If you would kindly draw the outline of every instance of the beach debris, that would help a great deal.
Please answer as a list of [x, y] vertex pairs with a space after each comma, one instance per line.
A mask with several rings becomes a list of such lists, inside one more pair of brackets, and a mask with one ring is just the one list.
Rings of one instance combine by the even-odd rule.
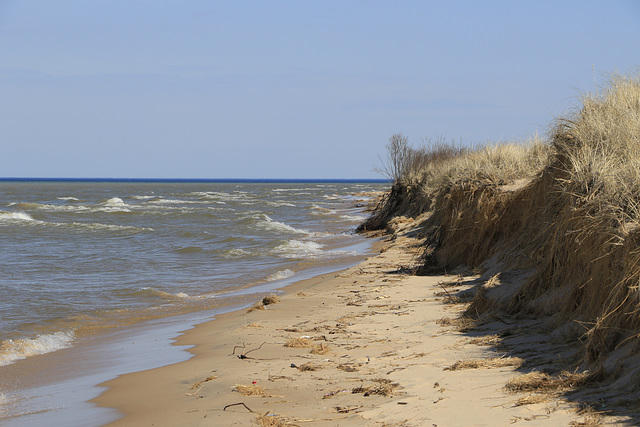
[[344, 389], [340, 389], [342, 390], [339, 390], [331, 392], [324, 394], [323, 399], [326, 399], [331, 397], [339, 393], [349, 392], [349, 390]]
[[284, 345], [285, 347], [294, 348], [300, 348], [311, 347], [313, 346], [313, 342], [310, 338], [309, 336], [301, 336], [303, 337], [289, 339]]
[[257, 328], [261, 328], [263, 327], [261, 323], [259, 322], [253, 322], [245, 326], [250, 327]]
[[508, 366], [519, 367], [524, 363], [524, 360], [518, 357], [496, 357], [498, 358], [478, 359], [471, 359], [458, 361], [452, 365], [443, 369], [452, 371], [466, 369], [491, 368], [504, 367]]
[[514, 406], [522, 406], [534, 404], [543, 403], [549, 400], [549, 397], [547, 396], [536, 394], [532, 394], [534, 395], [529, 395], [523, 398], [518, 399], [515, 403], [514, 401]]
[[256, 423], [261, 427], [286, 427], [293, 426], [293, 424], [288, 423], [285, 419], [277, 415], [266, 412], [265, 414], [259, 415], [256, 419]]
[[201, 385], [205, 383], [216, 379], [218, 377], [214, 375], [211, 375], [206, 378], [202, 380], [196, 381], [191, 387], [191, 389], [195, 389], [199, 387]]
[[333, 408], [339, 413], [347, 413], [355, 411], [363, 407], [361, 406], [355, 406], [345, 407], [337, 406]]
[[588, 380], [589, 376], [588, 372], [574, 373], [564, 371], [555, 376], [542, 372], [534, 371], [508, 381], [504, 388], [513, 392], [563, 392], [585, 384]]
[[[277, 380], [286, 380], [293, 381], [293, 379], [292, 377], [284, 376], [274, 376], [269, 374], [268, 380], [273, 382]], [[293, 366], [291, 367], [295, 367], [297, 366]]]
[[276, 295], [275, 294], [271, 294], [271, 295], [266, 296], [252, 307], [248, 309], [246, 313], [249, 313], [255, 310], [266, 310], [266, 306], [280, 302], [280, 298]]
[[274, 304], [280, 302], [280, 298], [276, 295], [274, 294], [270, 294], [272, 295], [265, 296], [262, 300], [262, 304], [266, 306], [267, 305]]
[[337, 368], [346, 372], [354, 372], [358, 370], [358, 368], [354, 366], [352, 366], [348, 364], [341, 364], [337, 366]]
[[246, 385], [236, 384], [233, 389], [238, 392], [245, 396], [251, 396], [272, 397], [268, 395], [262, 387], [256, 384]]
[[[236, 356], [240, 359], [253, 359], [253, 358], [246, 355], [250, 353], [251, 352], [256, 351], [262, 348], [262, 346], [267, 342], [263, 342], [260, 346], [254, 349], [244, 352], [244, 351], [240, 354]], [[236, 355], [235, 353], [237, 348], [245, 349], [246, 347], [245, 343], [243, 342], [242, 346], [238, 346], [238, 345], [235, 346], [231, 355]]]
[[322, 365], [315, 364], [311, 362], [308, 362], [304, 364], [299, 366], [297, 366], [292, 363], [291, 366], [296, 368], [302, 372], [309, 371], [314, 371], [318, 370], [322, 368]]
[[381, 378], [372, 380], [378, 384], [367, 386], [366, 387], [362, 385], [351, 390], [353, 394], [361, 393], [365, 396], [375, 395], [390, 396], [393, 394], [394, 389], [400, 385], [397, 383], [392, 383], [391, 380]]
[[319, 343], [321, 344], [315, 346], [310, 352], [312, 354], [316, 354], [323, 355], [331, 352], [331, 350], [329, 346], [322, 343]]
[[223, 409], [223, 411], [226, 411], [227, 408], [240, 405], [244, 406], [248, 411], [254, 413], [254, 411], [249, 408], [245, 403], [241, 402], [237, 403], [231, 404], [225, 406]]

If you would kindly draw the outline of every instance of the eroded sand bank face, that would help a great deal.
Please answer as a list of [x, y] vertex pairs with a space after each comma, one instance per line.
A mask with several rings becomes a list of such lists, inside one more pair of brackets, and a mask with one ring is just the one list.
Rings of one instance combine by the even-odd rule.
[[[606, 419], [597, 414], [577, 411], [580, 404], [559, 396], [560, 386], [553, 389], [527, 388], [529, 365], [535, 359], [548, 361], [567, 349], [549, 347], [530, 333], [519, 339], [517, 331], [531, 325], [508, 325], [501, 319], [475, 330], [467, 330], [457, 317], [465, 307], [464, 291], [473, 285], [474, 276], [410, 276], [398, 267], [411, 267], [415, 258], [411, 239], [399, 238], [379, 255], [345, 271], [297, 283], [277, 302], [260, 309], [225, 314], [182, 335], [178, 343], [195, 345], [193, 358], [185, 362], [153, 370], [126, 375], [107, 383], [109, 390], [95, 400], [98, 405], [118, 408], [125, 416], [111, 425], [192, 425], [325, 425], [364, 426], [387, 425], [427, 426], [561, 425]], [[509, 335], [521, 350], [506, 347], [501, 338]], [[519, 379], [526, 387], [504, 387]], [[570, 381], [565, 381], [563, 391], [572, 386]]]

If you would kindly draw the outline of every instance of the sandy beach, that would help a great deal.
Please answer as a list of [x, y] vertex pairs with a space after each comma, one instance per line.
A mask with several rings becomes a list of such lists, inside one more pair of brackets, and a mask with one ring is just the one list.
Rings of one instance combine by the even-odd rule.
[[[473, 285], [474, 275], [416, 276], [405, 273], [415, 261], [415, 241], [404, 235], [379, 243], [380, 253], [352, 268], [290, 285], [278, 301], [257, 309], [227, 313], [183, 333], [176, 344], [193, 346], [189, 351], [195, 355], [188, 361], [152, 370], [129, 374], [103, 384], [109, 389], [95, 400], [96, 405], [118, 409], [123, 416], [109, 426], [230, 426], [234, 425], [393, 426], [595, 425], [606, 420], [596, 410], [586, 408], [581, 399], [566, 395], [573, 388], [570, 379], [551, 390], [522, 387], [536, 367], [572, 353], [560, 341], [555, 346], [535, 333], [535, 324], [525, 322], [516, 324], [502, 319], [475, 329], [461, 323], [458, 316], [466, 304], [455, 300]], [[606, 422], [625, 422], [609, 417]]]

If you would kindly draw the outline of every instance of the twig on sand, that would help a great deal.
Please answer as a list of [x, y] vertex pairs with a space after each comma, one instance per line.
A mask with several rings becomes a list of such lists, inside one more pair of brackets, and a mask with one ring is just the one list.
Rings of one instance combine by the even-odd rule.
[[237, 403], [231, 404], [225, 406], [223, 409], [223, 411], [226, 411], [227, 408], [234, 406], [242, 405], [243, 406], [250, 412], [254, 413], [254, 411], [249, 408], [245, 403], [241, 402]]
[[[240, 359], [254, 359], [251, 357], [247, 356], [248, 353], [261, 349], [262, 347], [266, 342], [263, 342], [260, 346], [254, 349], [244, 352], [244, 351], [240, 354], [236, 356]], [[244, 341], [242, 345], [243, 346], [234, 346], [233, 350], [232, 355], [235, 355], [235, 352], [237, 348], [242, 348], [242, 349], [246, 348]]]

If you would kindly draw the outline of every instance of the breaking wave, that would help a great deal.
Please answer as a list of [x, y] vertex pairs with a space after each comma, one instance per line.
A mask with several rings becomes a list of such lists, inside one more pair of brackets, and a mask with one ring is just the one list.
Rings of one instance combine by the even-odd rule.
[[0, 212], [0, 221], [36, 221], [28, 214], [23, 212], [17, 211], [19, 212], [6, 212], [2, 211], [4, 212]]
[[321, 244], [311, 241], [290, 240], [279, 245], [272, 250], [274, 254], [282, 257], [295, 259], [300, 258], [317, 258], [323, 253]]
[[279, 272], [267, 276], [266, 280], [269, 281], [273, 281], [285, 279], [292, 277], [296, 274], [294, 271], [290, 269], [284, 269], [286, 270], [277, 271]]
[[0, 346], [0, 366], [8, 365], [18, 360], [24, 359], [31, 356], [39, 355], [48, 353], [65, 348], [71, 347], [75, 336], [73, 331], [67, 332], [58, 332], [51, 334], [41, 335], [35, 338], [26, 338], [14, 340], [4, 340]]
[[265, 230], [277, 232], [286, 232], [298, 234], [310, 234], [310, 232], [306, 230], [293, 227], [281, 222], [275, 221], [266, 214], [259, 215], [262, 219], [257, 222], [257, 227]]

